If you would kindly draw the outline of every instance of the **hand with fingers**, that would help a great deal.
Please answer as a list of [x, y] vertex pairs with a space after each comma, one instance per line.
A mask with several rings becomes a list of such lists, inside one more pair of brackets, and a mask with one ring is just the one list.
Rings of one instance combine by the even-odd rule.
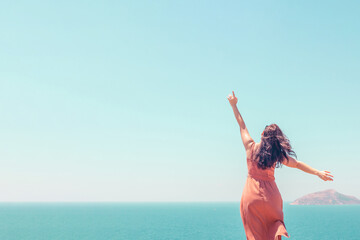
[[333, 175], [331, 175], [329, 171], [319, 171], [317, 175], [318, 175], [318, 177], [325, 181], [333, 181]]
[[232, 91], [232, 96], [230, 93], [227, 97], [227, 98], [229, 101], [229, 102], [232, 106], [237, 104], [238, 99], [235, 97], [234, 91]]

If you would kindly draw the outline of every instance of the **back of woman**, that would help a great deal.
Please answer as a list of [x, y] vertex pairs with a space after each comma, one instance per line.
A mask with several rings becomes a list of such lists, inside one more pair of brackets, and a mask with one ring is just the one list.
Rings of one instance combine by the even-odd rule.
[[259, 144], [254, 143], [252, 147], [251, 148], [251, 153], [246, 158], [247, 161], [248, 175], [249, 176], [256, 179], [266, 180], [271, 181], [271, 180], [275, 180], [274, 174], [275, 168], [275, 166], [265, 169], [259, 168], [257, 161], [254, 158], [256, 151], [258, 151], [259, 146], [260, 148]]

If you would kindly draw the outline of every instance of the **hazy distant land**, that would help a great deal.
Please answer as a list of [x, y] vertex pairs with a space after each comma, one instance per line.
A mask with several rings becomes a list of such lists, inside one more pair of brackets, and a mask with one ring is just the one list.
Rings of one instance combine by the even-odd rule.
[[333, 189], [327, 189], [329, 190], [321, 191], [317, 192], [308, 194], [295, 200], [294, 202], [290, 203], [290, 205], [334, 205], [355, 204], [360, 204], [360, 200], [353, 196], [345, 195], [338, 192]]

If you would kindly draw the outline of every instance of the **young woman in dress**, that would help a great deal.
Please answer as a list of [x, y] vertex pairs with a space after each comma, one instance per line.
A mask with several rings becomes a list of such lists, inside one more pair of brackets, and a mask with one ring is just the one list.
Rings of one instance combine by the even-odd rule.
[[246, 236], [248, 240], [281, 240], [281, 236], [290, 237], [285, 227], [283, 211], [283, 200], [275, 182], [274, 173], [275, 167], [279, 167], [283, 164], [292, 168], [297, 168], [307, 173], [316, 175], [321, 179], [325, 181], [333, 181], [333, 177], [329, 171], [320, 171], [311, 167], [303, 162], [299, 161], [290, 156], [296, 157], [295, 153], [292, 149], [288, 139], [277, 125], [273, 124], [266, 126], [261, 135], [261, 141], [257, 144], [250, 136], [243, 119], [237, 108], [237, 99], [233, 91], [227, 97], [231, 105], [240, 128], [241, 137], [246, 151], [248, 173], [246, 182], [242, 194], [240, 205], [240, 212], [244, 227]]

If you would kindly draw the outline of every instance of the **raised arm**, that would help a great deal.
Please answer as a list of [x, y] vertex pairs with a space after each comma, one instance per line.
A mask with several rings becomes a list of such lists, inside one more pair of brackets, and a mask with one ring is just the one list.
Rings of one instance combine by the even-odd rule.
[[316, 175], [320, 178], [325, 181], [333, 181], [333, 175], [331, 175], [329, 171], [320, 171], [312, 167], [301, 161], [299, 161], [295, 159], [288, 155], [288, 161], [286, 158], [283, 162], [283, 164], [287, 166], [292, 168], [296, 168], [301, 170], [307, 173], [311, 174]]
[[255, 142], [254, 141], [251, 137], [246, 126], [244, 121], [236, 105], [238, 100], [237, 99], [235, 96], [234, 91], [232, 91], [232, 96], [230, 93], [227, 97], [232, 108], [236, 119], [238, 123], [240, 128], [240, 132], [243, 143], [246, 150], [247, 151], [250, 149]]

